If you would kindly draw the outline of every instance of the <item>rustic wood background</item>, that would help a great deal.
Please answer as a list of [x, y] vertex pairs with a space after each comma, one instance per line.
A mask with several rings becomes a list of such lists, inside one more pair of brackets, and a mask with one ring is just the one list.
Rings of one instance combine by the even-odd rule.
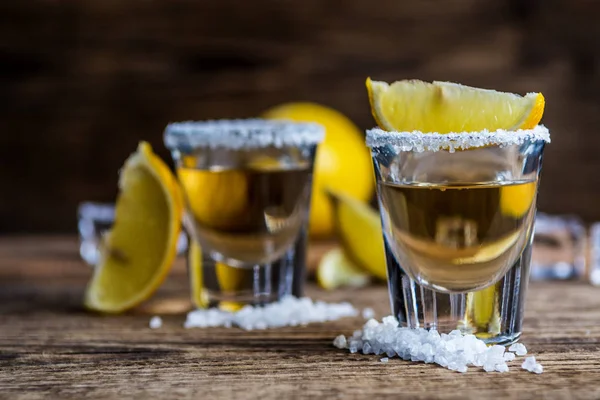
[[600, 142], [600, 76], [598, 64], [600, 44], [600, 3], [596, 0], [484, 0], [411, 1], [273, 0], [130, 0], [3, 0], [0, 4], [0, 85], [1, 161], [0, 232], [75, 231], [75, 206], [82, 200], [111, 201], [115, 195], [118, 168], [140, 139], [149, 140], [165, 158], [169, 156], [162, 145], [162, 128], [172, 120], [254, 116], [269, 107], [285, 101], [309, 100], [327, 104], [349, 115], [362, 129], [373, 126], [363, 85], [366, 76], [384, 80], [411, 78], [446, 80], [516, 92], [543, 91], [548, 101], [544, 123], [552, 129], [553, 141], [547, 151], [540, 203], [545, 212], [574, 212], [589, 220], [600, 220], [600, 158], [598, 154]]

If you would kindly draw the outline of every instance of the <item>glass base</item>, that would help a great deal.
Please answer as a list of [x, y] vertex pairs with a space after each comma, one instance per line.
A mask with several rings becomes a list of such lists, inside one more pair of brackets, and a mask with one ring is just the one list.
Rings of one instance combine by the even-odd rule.
[[518, 332], [511, 335], [503, 335], [495, 336], [489, 339], [481, 338], [486, 344], [491, 345], [499, 345], [508, 346], [512, 344], [517, 342], [520, 338], [522, 332]]
[[274, 265], [270, 264], [264, 265], [258, 265], [252, 268], [237, 268], [207, 259], [204, 263], [203, 272], [203, 281], [201, 285], [203, 303], [196, 306], [213, 307], [235, 311], [246, 305], [264, 305], [276, 301], [283, 296], [291, 293], [291, 281], [286, 279], [290, 272], [289, 266], [284, 264]]
[[293, 247], [285, 253], [283, 257], [273, 263], [258, 265], [246, 268], [234, 267], [221, 262], [217, 262], [204, 252], [199, 251], [198, 245], [193, 243], [188, 254], [188, 270], [193, 304], [198, 308], [210, 308], [214, 307], [229, 311], [237, 311], [246, 305], [259, 306], [274, 302], [289, 294], [300, 298], [303, 294], [305, 275], [305, 253], [306, 241], [305, 234], [302, 234]]
[[393, 314], [398, 318], [402, 327], [434, 329], [442, 333], [448, 333], [456, 328], [465, 334], [473, 334], [488, 344], [496, 344], [507, 345], [518, 341], [522, 328], [524, 303], [528, 280], [531, 256], [531, 239], [521, 256], [501, 280], [489, 287], [475, 292], [461, 293], [442, 293], [420, 286], [404, 272], [393, 256], [386, 243], [386, 254], [388, 270], [388, 286]]
[[204, 288], [206, 295], [206, 308], [218, 308], [229, 311], [237, 311], [246, 305], [259, 306], [278, 301], [282, 296], [278, 293], [272, 293], [256, 294], [249, 290], [245, 291], [230, 292], [214, 291]]

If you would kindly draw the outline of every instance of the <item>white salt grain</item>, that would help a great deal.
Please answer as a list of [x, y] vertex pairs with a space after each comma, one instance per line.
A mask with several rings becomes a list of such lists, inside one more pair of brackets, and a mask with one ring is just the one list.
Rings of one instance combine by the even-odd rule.
[[367, 320], [375, 317], [375, 313], [373, 309], [371, 308], [365, 308], [364, 310], [363, 308], [362, 314], [363, 318]]
[[149, 322], [149, 327], [152, 329], [157, 329], [161, 327], [162, 325], [162, 320], [159, 316], [155, 316], [151, 318]]
[[347, 348], [348, 344], [347, 343], [346, 337], [344, 335], [340, 335], [336, 337], [333, 343], [335, 347], [342, 349]]
[[[446, 334], [440, 334], [435, 330], [415, 329], [400, 327], [396, 318], [390, 316], [384, 318], [381, 323], [374, 319], [368, 320], [360, 331], [355, 331], [353, 335], [348, 341], [348, 349], [352, 354], [361, 351], [365, 354], [386, 354], [385, 359], [395, 356], [403, 359], [428, 363], [435, 363], [445, 368], [463, 373], [467, 371], [469, 366], [475, 366], [483, 368], [487, 372], [508, 372], [509, 368], [506, 362], [513, 360], [515, 356], [514, 352], [507, 353], [504, 346], [496, 345], [489, 347], [481, 340], [471, 334], [463, 335], [458, 329]], [[530, 360], [522, 367], [540, 374], [543, 368], [534, 361], [532, 365]], [[517, 346], [515, 351], [523, 351], [525, 347]], [[334, 342], [337, 348], [340, 342], [339, 336]]]
[[512, 352], [514, 352], [519, 356], [523, 356], [527, 354], [527, 350], [525, 346], [521, 343], [516, 343], [512, 345], [511, 345], [508, 350]]
[[461, 365], [460, 367], [456, 369], [456, 371], [462, 373], [466, 373], [468, 369], [469, 368], [465, 365]]
[[531, 357], [526, 357], [526, 358], [521, 367], [521, 368], [534, 373], [539, 374], [543, 373], [543, 367], [541, 364], [537, 363], [534, 356], [529, 356]]
[[493, 364], [489, 364], [487, 363], [483, 365], [483, 369], [487, 372], [494, 372], [495, 370], [495, 365]]
[[337, 320], [346, 317], [354, 317], [358, 315], [358, 311], [349, 303], [327, 303], [320, 301], [314, 302], [308, 298], [298, 298], [291, 296], [286, 296], [279, 301], [263, 306], [254, 307], [247, 305], [235, 313], [216, 309], [196, 310], [189, 312], [183, 327], [187, 328], [226, 327], [237, 326], [245, 330], [261, 330], [278, 327], [304, 325], [315, 322], [324, 322]]
[[496, 371], [501, 373], [508, 372], [509, 370], [508, 366], [506, 363], [496, 364], [495, 369]]

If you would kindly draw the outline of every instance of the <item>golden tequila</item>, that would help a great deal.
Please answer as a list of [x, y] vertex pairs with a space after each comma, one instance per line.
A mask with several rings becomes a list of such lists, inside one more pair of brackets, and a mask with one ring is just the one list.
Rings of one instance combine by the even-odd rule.
[[481, 289], [497, 281], [520, 257], [530, 235], [534, 213], [535, 181], [511, 182], [434, 184], [404, 184], [379, 183], [379, 189], [383, 222], [388, 244], [402, 269], [421, 283], [438, 290], [449, 292], [463, 292]]
[[263, 167], [246, 167], [238, 169], [226, 169], [218, 168], [202, 169], [179, 167], [178, 172], [179, 179], [183, 187], [188, 207], [188, 219], [194, 235], [203, 248], [210, 249], [213, 256], [234, 266], [245, 267], [271, 262], [282, 256], [297, 238], [308, 212], [310, 194], [311, 172], [309, 166], [300, 164], [292, 167], [267, 166]]

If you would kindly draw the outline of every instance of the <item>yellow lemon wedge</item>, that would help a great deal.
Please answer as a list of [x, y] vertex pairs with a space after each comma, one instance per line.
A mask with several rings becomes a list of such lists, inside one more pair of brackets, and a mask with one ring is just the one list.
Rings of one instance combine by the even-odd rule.
[[425, 82], [418, 80], [403, 80], [389, 84], [367, 78], [366, 84], [372, 113], [379, 127], [388, 131], [413, 131], [447, 133], [452, 132], [470, 132], [503, 129], [507, 130], [530, 129], [536, 126], [542, 117], [546, 100], [541, 93], [530, 93], [525, 96], [515, 94], [476, 88], [449, 82]]
[[498, 306], [496, 296], [497, 298], [498, 292], [495, 284], [484, 289], [474, 292], [469, 292], [467, 295], [467, 307], [466, 305], [467, 321], [480, 330], [483, 329], [483, 332], [478, 332], [479, 335], [494, 332], [488, 332], [492, 326], [495, 310]]
[[383, 238], [379, 214], [365, 203], [344, 194], [330, 191], [328, 193], [332, 203], [338, 236], [346, 253], [361, 267], [377, 278], [383, 280], [387, 279], [387, 273]]
[[246, 214], [248, 207], [248, 184], [246, 176], [242, 171], [236, 170], [210, 171], [188, 168], [179, 168], [177, 174], [185, 194], [186, 200], [193, 217], [201, 223], [209, 227], [217, 229], [225, 227], [236, 226], [241, 218]]
[[287, 119], [295, 121], [315, 122], [321, 124], [326, 130], [325, 138], [318, 148], [315, 161], [309, 222], [309, 232], [312, 237], [326, 238], [331, 236], [334, 232], [334, 222], [331, 204], [328, 200], [325, 191], [329, 189], [344, 193], [362, 201], [369, 201], [373, 195], [375, 186], [370, 152], [364, 143], [363, 134], [354, 123], [341, 113], [328, 107], [313, 103], [289, 103], [272, 108], [263, 114], [264, 118], [277, 119]]
[[502, 214], [515, 218], [521, 218], [530, 210], [536, 194], [536, 181], [523, 184], [506, 186], [501, 187], [500, 198], [500, 206]]
[[[189, 242], [188, 259], [188, 265], [191, 291], [193, 304], [198, 308], [205, 308], [209, 307], [209, 297], [204, 288], [203, 263], [202, 249], [198, 243], [191, 238]], [[232, 267], [222, 262], [215, 262], [215, 271], [220, 290], [224, 293], [233, 292], [245, 289], [248, 282], [252, 282], [253, 269], [249, 269]], [[242, 308], [244, 304], [239, 302], [231, 301], [220, 301], [218, 307], [228, 311], [236, 311]]]
[[370, 276], [354, 263], [344, 252], [341, 248], [335, 248], [328, 251], [322, 258], [317, 268], [316, 275], [317, 283], [323, 288], [329, 290], [335, 289], [341, 287], [362, 287], [368, 285], [370, 280]]
[[114, 226], [105, 236], [100, 250], [101, 254], [100, 260], [86, 289], [84, 303], [87, 308], [105, 313], [118, 313], [132, 308], [151, 296], [160, 285], [172, 266], [176, 253], [177, 240], [180, 232], [183, 207], [183, 201], [177, 181], [165, 163], [153, 153], [150, 144], [141, 141], [136, 152], [127, 159], [120, 173], [119, 185], [120, 191], [117, 199]]
[[188, 271], [190, 282], [190, 286], [192, 301], [196, 308], [207, 308], [209, 304], [208, 295], [203, 289], [204, 285], [203, 271], [202, 252], [201, 247], [196, 242], [196, 241], [190, 238], [190, 240], [188, 240], [189, 246], [187, 255]]

